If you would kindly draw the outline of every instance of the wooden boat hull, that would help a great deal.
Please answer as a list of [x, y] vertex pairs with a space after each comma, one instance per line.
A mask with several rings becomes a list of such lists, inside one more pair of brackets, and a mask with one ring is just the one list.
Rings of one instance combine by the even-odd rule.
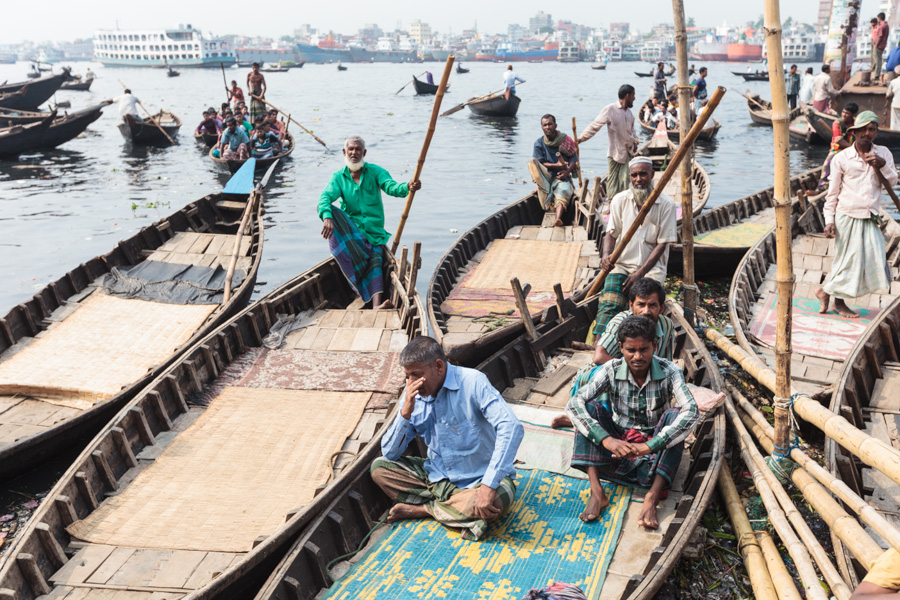
[[607, 66], [608, 65], [593, 65], [590, 67], [594, 70], [605, 70]]
[[735, 75], [740, 76], [746, 81], [769, 81], [769, 73], [751, 73], [731, 72]]
[[431, 84], [419, 80], [413, 75], [413, 84], [415, 91], [416, 95], [433, 95], [437, 93], [439, 86], [435, 84]]
[[[698, 141], [710, 141], [714, 139], [718, 131], [721, 127], [721, 123], [714, 119], [713, 123], [706, 126], [700, 133], [697, 138]], [[655, 133], [656, 127], [649, 123], [644, 121], [639, 118], [638, 121], [643, 132], [651, 135]], [[666, 131], [669, 139], [676, 143], [680, 143], [680, 131], [677, 129], [670, 129]]]
[[[830, 142], [832, 134], [832, 127], [834, 122], [840, 118], [836, 115], [832, 115], [820, 112], [812, 108], [808, 108], [805, 114], [807, 120], [809, 124], [815, 131], [819, 137]], [[900, 131], [891, 129], [884, 127], [879, 127], [878, 133], [875, 140], [877, 144], [892, 148], [900, 148]]]
[[[100, 278], [115, 268], [129, 267], [140, 263], [155, 249], [161, 246], [179, 231], [214, 231], [234, 234], [242, 212], [227, 206], [220, 208], [219, 203], [247, 197], [219, 194], [213, 194], [193, 202], [166, 218], [144, 228], [130, 238], [122, 241], [109, 253], [86, 262], [44, 288], [31, 299], [10, 310], [0, 321], [0, 326], [7, 334], [0, 337], [0, 354], [21, 341], [33, 337], [46, 329], [54, 312], [65, 306]], [[261, 201], [251, 221], [251, 264], [244, 282], [236, 288], [231, 299], [220, 307], [189, 340], [139, 380], [133, 382], [112, 398], [98, 403], [77, 415], [39, 433], [24, 437], [12, 444], [0, 447], [0, 480], [7, 480], [36, 466], [92, 435], [104, 424], [148, 382], [172, 363], [195, 341], [204, 336], [246, 303], [252, 293], [261, 259], [263, 242], [261, 216], [263, 207]]]
[[0, 131], [0, 157], [15, 157], [22, 153], [40, 146], [41, 141], [45, 133], [49, 128], [55, 116], [55, 112], [40, 121], [22, 125], [17, 125]]
[[[295, 146], [293, 136], [288, 132], [282, 145], [287, 149], [282, 154], [268, 158], [256, 160], [255, 171], [257, 173], [265, 171], [275, 162], [288, 157], [292, 154]], [[227, 160], [223, 158], [214, 156], [213, 153], [216, 147], [211, 147], [208, 154], [211, 160], [216, 163], [221, 165], [225, 165], [231, 173], [236, 173], [247, 160]]]
[[200, 132], [202, 133], [195, 133], [194, 138], [196, 141], [204, 143], [208, 147], [212, 147], [216, 145], [219, 138], [219, 134], [212, 134], [206, 133]]
[[470, 101], [467, 105], [469, 109], [473, 114], [481, 116], [500, 117], [515, 117], [517, 113], [521, 100], [517, 95], [511, 94], [508, 101], [503, 95], [494, 95], [474, 101]]
[[635, 75], [639, 77], [646, 78], [653, 77], [653, 73], [634, 72]]
[[[125, 489], [143, 467], [133, 458], [154, 445], [155, 440], [178, 434], [176, 423], [190, 409], [184, 401], [205, 386], [212, 383], [248, 348], [259, 348], [280, 314], [294, 315], [317, 308], [350, 305], [356, 297], [333, 258], [329, 258], [270, 293], [199, 339], [184, 352], [179, 360], [160, 373], [105, 426], [63, 475], [50, 494], [53, 498], [68, 497], [74, 514], [62, 502], [46, 502], [39, 508], [25, 530], [15, 542], [0, 573], [0, 588], [14, 589], [20, 599], [35, 597], [22, 569], [34, 557], [44, 584], [51, 585], [51, 575], [63, 566], [60, 556], [44, 534], [48, 529], [58, 545], [67, 546], [73, 539], [65, 529], [72, 517], [82, 519], [92, 512], [108, 493]], [[385, 427], [382, 421], [354, 460], [316, 495], [312, 501], [288, 514], [284, 525], [229, 564], [224, 563], [207, 573], [193, 563], [202, 582], [182, 591], [191, 599], [251, 598], [305, 527], [346, 490], [352, 479], [367, 471], [372, 460], [380, 455], [380, 439]], [[405, 312], [398, 329], [410, 337], [426, 334], [420, 297], [405, 290], [393, 297]], [[182, 551], [167, 565], [160, 565], [161, 571], [167, 567], [181, 573], [183, 555], [198, 551]], [[397, 260], [391, 260], [392, 280], [396, 283]], [[386, 417], [393, 418], [397, 406], [395, 397]], [[75, 484], [83, 474], [88, 478], [88, 486]], [[409, 286], [409, 269], [402, 281]], [[151, 553], [159, 551], [149, 548], [137, 550]]]
[[[13, 109], [34, 110], [53, 96], [65, 81], [69, 74], [70, 69], [64, 67], [61, 73], [28, 81], [0, 86], [0, 95], [7, 94], [15, 95], [0, 99], [0, 107]], [[17, 92], [23, 92], [20, 94], [14, 94]]]
[[[130, 115], [126, 115], [125, 120], [117, 126], [124, 138], [133, 144], [142, 145], [170, 145], [171, 143], [164, 133], [148, 119], [141, 121], [136, 120]], [[165, 114], [161, 112], [153, 116], [168, 136], [174, 140], [178, 133], [182, 124], [179, 118], [171, 113], [167, 113], [173, 119], [160, 122], [160, 115]]]
[[[747, 98], [747, 105], [751, 120], [755, 123], [768, 126], [772, 126], [771, 109], [771, 102], [765, 101], [758, 95], [752, 95]], [[788, 120], [790, 122], [802, 115], [802, 107], [797, 107], [789, 112]], [[761, 108], [760, 104], [765, 107]], [[753, 102], [754, 99], [757, 103]]]
[[[323, 575], [325, 565], [344, 555], [356, 551], [362, 540], [392, 503], [372, 480], [368, 470], [362, 470], [341, 495], [334, 499], [305, 530], [256, 596], [254, 600], [271, 600], [318, 597], [332, 582]], [[697, 440], [690, 450], [691, 464], [683, 487], [684, 493], [676, 505], [674, 518], [662, 533], [661, 543], [644, 558], [643, 564], [629, 580], [620, 598], [632, 600], [648, 600], [654, 597], [677, 562], [713, 495], [724, 455], [725, 437], [725, 417], [720, 408], [717, 413], [700, 425], [695, 433]], [[524, 334], [491, 356], [477, 367], [502, 394], [518, 380], [542, 377], [543, 368], [534, 357], [537, 350], [549, 355], [555, 350], [566, 348], [572, 341], [584, 339], [596, 312], [596, 299], [579, 303], [565, 302], [565, 318], [560, 320], [555, 307], [551, 308], [549, 318], [538, 327], [538, 339], [531, 343]], [[676, 357], [683, 361], [688, 382], [718, 390], [723, 386], [721, 376], [704, 344], [676, 308], [670, 314], [676, 325]], [[512, 584], [525, 590], [535, 583], [533, 579]], [[616, 547], [627, 551], [630, 540], [622, 537]], [[400, 596], [385, 589], [384, 597]], [[601, 590], [600, 598], [613, 597]]]
[[89, 91], [91, 86], [93, 82], [93, 79], [89, 80], [74, 82], [68, 82], [63, 84], [60, 89], [62, 90], [75, 91]]
[[471, 70], [467, 68], [457, 67], [456, 72], [458, 74], [463, 74], [471, 72], [469, 71]]

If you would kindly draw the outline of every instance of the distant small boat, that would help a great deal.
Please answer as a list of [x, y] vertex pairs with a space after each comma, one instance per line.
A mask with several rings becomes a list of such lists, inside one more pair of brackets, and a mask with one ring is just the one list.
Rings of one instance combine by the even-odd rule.
[[641, 77], [653, 77], [653, 73], [646, 73], [638, 72], [634, 72], [636, 76]]
[[[413, 84], [417, 95], [435, 95], [439, 87], [439, 86], [435, 84], [431, 84], [423, 81], [418, 80], [414, 75], [413, 78]], [[448, 83], [447, 88], [450, 87]]]
[[594, 70], [604, 70], [608, 67], [607, 66], [606, 64], [603, 64], [599, 65], [591, 65], [591, 68]]
[[170, 77], [175, 77], [180, 76], [180, 72], [177, 71], [170, 68], [167, 71], [167, 76]]
[[269, 73], [282, 73], [287, 72], [291, 69], [278, 65], [278, 66], [262, 68], [261, 67], [260, 72]]
[[459, 65], [457, 65], [456, 70], [457, 74], [462, 74], [469, 73], [470, 69], [469, 68], [465, 68]]
[[507, 101], [503, 92], [482, 97], [470, 99], [466, 104], [472, 113], [482, 116], [505, 117], [515, 117], [521, 101], [519, 97], [512, 93]]
[[118, 127], [123, 136], [134, 144], [149, 145], [170, 145], [169, 141], [160, 128], [173, 139], [177, 135], [182, 123], [178, 117], [169, 111], [162, 110], [152, 117], [160, 127], [155, 126], [149, 119], [139, 120], [131, 115], [125, 115], [125, 119]]
[[347, 67], [339, 64], [337, 66], [337, 70], [340, 71], [346, 71], [347, 69]]
[[61, 90], [78, 91], [89, 91], [93, 81], [93, 79], [88, 80], [68, 82], [63, 84], [60, 88]]
[[[529, 63], [540, 63], [544, 62], [543, 60], [539, 59], [531, 59], [533, 60], [528, 60]], [[501, 60], [500, 62], [502, 62]]]
[[769, 73], [757, 71], [753, 73], [731, 72], [735, 75], [743, 77], [747, 81], [769, 81]]

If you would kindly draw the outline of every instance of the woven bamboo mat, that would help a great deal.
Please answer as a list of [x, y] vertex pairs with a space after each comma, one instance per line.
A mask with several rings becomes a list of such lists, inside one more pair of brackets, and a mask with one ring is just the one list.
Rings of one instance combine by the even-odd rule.
[[141, 473], [121, 494], [111, 497], [85, 519], [72, 524], [67, 530], [75, 537], [92, 543], [131, 547], [234, 552], [249, 552], [256, 537], [272, 534], [284, 522], [287, 512], [312, 500], [315, 489], [328, 480], [330, 456], [340, 449], [356, 426], [371, 394], [244, 388], [226, 388], [198, 420], [174, 440], [151, 467]]
[[574, 243], [528, 240], [497, 239], [493, 241], [484, 258], [475, 270], [475, 274], [466, 286], [470, 288], [493, 289], [510, 289], [510, 280], [517, 276], [522, 285], [531, 284], [533, 292], [552, 292], [556, 283], [561, 284], [563, 292], [570, 292], [573, 286], [583, 243]]
[[176, 305], [121, 298], [95, 293], [67, 318], [19, 352], [0, 364], [0, 394], [15, 394], [60, 399], [55, 403], [66, 404], [66, 399], [76, 408], [84, 408], [84, 402], [106, 399], [116, 394], [123, 387], [143, 377], [149, 369], [162, 362], [180, 345], [187, 341], [203, 324], [218, 305]]

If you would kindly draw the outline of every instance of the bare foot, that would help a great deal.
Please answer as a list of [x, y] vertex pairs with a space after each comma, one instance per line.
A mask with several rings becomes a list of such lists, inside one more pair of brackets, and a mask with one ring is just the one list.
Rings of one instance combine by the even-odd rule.
[[376, 306], [373, 306], [373, 309], [378, 310], [384, 309], [384, 310], [393, 308], [393, 306], [392, 302], [388, 299]]
[[648, 529], [654, 530], [659, 527], [659, 523], [657, 514], [658, 498], [649, 493], [645, 497], [643, 502], [644, 506], [638, 518], [638, 525], [646, 527]]
[[551, 422], [551, 428], [569, 428], [574, 427], [569, 417], [565, 414], [561, 414], [556, 416], [555, 416]]
[[555, 220], [554, 227], [563, 227], [563, 221], [559, 218]]
[[402, 520], [426, 518], [431, 516], [425, 505], [397, 504], [390, 509], [387, 520], [388, 523], [394, 523]]
[[834, 302], [834, 306], [835, 310], [839, 315], [843, 317], [852, 319], [859, 318], [859, 315], [847, 306], [845, 302], [841, 299], [836, 298]]
[[604, 508], [609, 505], [609, 500], [603, 492], [602, 487], [599, 496], [592, 490], [590, 497], [584, 510], [579, 517], [584, 522], [588, 522], [596, 520]]
[[820, 300], [821, 306], [819, 312], [820, 314], [824, 314], [828, 312], [830, 300], [830, 295], [825, 292], [823, 288], [819, 287], [815, 292], [815, 296]]

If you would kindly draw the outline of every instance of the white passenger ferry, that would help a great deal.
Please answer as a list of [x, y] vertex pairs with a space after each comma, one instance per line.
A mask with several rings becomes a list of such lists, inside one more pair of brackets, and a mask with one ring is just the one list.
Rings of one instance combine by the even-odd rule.
[[217, 67], [221, 64], [229, 66], [237, 62], [234, 47], [230, 41], [223, 39], [204, 37], [201, 31], [189, 25], [181, 25], [176, 29], [150, 30], [97, 30], [94, 35], [94, 59], [106, 66], [161, 67], [167, 64], [176, 67]]

